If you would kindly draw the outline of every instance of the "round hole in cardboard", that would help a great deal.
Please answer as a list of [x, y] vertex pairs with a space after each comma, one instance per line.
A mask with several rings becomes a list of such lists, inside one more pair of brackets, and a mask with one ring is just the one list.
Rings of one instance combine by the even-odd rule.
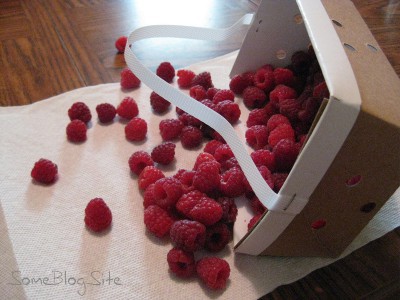
[[343, 27], [343, 25], [338, 21], [333, 19], [332, 21], [334, 25], [338, 26], [339, 27]]
[[362, 178], [362, 176], [360, 175], [357, 175], [353, 176], [347, 179], [345, 183], [347, 187], [354, 187], [359, 184]]
[[362, 206], [361, 205], [360, 211], [364, 213], [368, 213], [372, 211], [376, 206], [376, 203], [374, 202], [369, 202], [367, 203]]
[[342, 44], [344, 45], [344, 47], [353, 52], [354, 52], [358, 51], [351, 45], [347, 43]]
[[285, 59], [287, 54], [285, 50], [281, 49], [276, 52], [276, 57], [279, 59]]
[[373, 52], [377, 52], [378, 50], [376, 47], [368, 43], [366, 45], [369, 50]]
[[322, 228], [325, 227], [326, 223], [326, 220], [322, 219], [318, 219], [311, 223], [311, 226], [312, 228], [317, 230]]
[[303, 19], [301, 14], [296, 14], [293, 18], [294, 22], [299, 25], [303, 23]]

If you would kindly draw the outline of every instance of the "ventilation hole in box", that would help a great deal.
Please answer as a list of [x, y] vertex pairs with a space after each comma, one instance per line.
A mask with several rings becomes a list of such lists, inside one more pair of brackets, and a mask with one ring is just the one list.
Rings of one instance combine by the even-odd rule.
[[360, 175], [355, 175], [355, 176], [348, 178], [345, 183], [347, 187], [354, 187], [359, 184], [362, 178], [362, 176]]
[[287, 54], [285, 50], [281, 49], [276, 52], [276, 57], [279, 59], [285, 59]]
[[376, 206], [376, 203], [374, 202], [370, 202], [365, 204], [360, 208], [360, 211], [364, 213], [368, 213], [372, 211]]
[[344, 47], [353, 52], [357, 51], [353, 46], [347, 43], [342, 44], [344, 45]]
[[303, 19], [301, 14], [296, 14], [293, 18], [295, 23], [299, 25], [303, 23]]
[[319, 219], [311, 223], [311, 227], [316, 230], [320, 229], [324, 227], [325, 227], [326, 223], [326, 220], [322, 219]]
[[333, 23], [334, 24], [339, 27], [343, 27], [343, 25], [338, 21], [333, 19], [332, 21]]
[[376, 47], [370, 44], [366, 44], [367, 48], [371, 51], [373, 52], [377, 52], [378, 50]]

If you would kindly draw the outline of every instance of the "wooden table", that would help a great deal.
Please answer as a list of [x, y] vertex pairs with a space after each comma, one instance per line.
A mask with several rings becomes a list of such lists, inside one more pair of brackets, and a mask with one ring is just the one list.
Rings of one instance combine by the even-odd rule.
[[[185, 24], [210, 27], [225, 27], [230, 25], [245, 13], [255, 11], [256, 7], [251, 1], [243, 0], [166, 1], [160, 0], [148, 1], [130, 0], [0, 0], [0, 105], [5, 106], [29, 104], [76, 88], [104, 83], [119, 82], [120, 72], [125, 65], [123, 55], [117, 54], [114, 45], [116, 38], [122, 35], [128, 35], [133, 29], [144, 25], [157, 24]], [[297, 282], [277, 288], [262, 299], [324, 298], [347, 299], [370, 298], [374, 299], [393, 298], [400, 295], [400, 227], [370, 243], [343, 259], [331, 265], [313, 272]], [[355, 4], [397, 73], [400, 74], [400, 0], [372, 1], [354, 0]], [[146, 64], [154, 69], [161, 61], [171, 60], [177, 68], [233, 51], [237, 45], [229, 44], [222, 47], [205, 42], [200, 46], [194, 43], [191, 47], [180, 47], [167, 41], [146, 42], [139, 47], [139, 54]]]

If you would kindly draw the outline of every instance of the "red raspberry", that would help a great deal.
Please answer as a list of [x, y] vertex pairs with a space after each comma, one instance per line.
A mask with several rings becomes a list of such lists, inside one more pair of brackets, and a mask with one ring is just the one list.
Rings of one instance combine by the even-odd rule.
[[87, 128], [85, 123], [80, 120], [76, 119], [75, 119], [68, 124], [66, 128], [66, 132], [68, 140], [72, 142], [77, 143], [84, 142], [86, 139]]
[[107, 205], [102, 198], [95, 198], [90, 200], [85, 209], [85, 216], [84, 221], [87, 227], [91, 230], [95, 232], [99, 232], [104, 230], [108, 228], [111, 224], [112, 220], [112, 214], [110, 209]]
[[186, 88], [190, 88], [191, 86], [192, 81], [196, 74], [193, 71], [185, 69], [182, 69], [177, 71], [178, 80], [177, 81], [179, 88], [183, 88], [182, 89]]
[[170, 231], [170, 235], [172, 244], [176, 247], [181, 249], [185, 251], [192, 252], [202, 249], [204, 246], [206, 234], [206, 227], [202, 224], [200, 222], [188, 220], [178, 220], [172, 224]]
[[206, 94], [207, 98], [212, 100], [214, 97], [216, 93], [220, 91], [220, 89], [213, 87], [208, 89], [207, 90]]
[[187, 149], [190, 149], [198, 147], [201, 143], [203, 138], [203, 134], [201, 130], [199, 128], [192, 126], [184, 126], [182, 130], [180, 136], [181, 142], [183, 147]]
[[219, 188], [220, 182], [220, 164], [215, 161], [208, 161], [199, 165], [193, 178], [193, 186], [200, 191], [206, 193], [211, 192]]
[[125, 48], [127, 43], [127, 39], [129, 39], [125, 36], [122, 36], [118, 38], [115, 42], [115, 46], [119, 53], [124, 53]]
[[311, 123], [312, 123], [323, 99], [314, 97], [310, 97], [305, 101], [303, 102], [303, 106], [302, 110], [299, 111], [298, 115], [298, 119], [301, 121]]
[[217, 108], [216, 104], [215, 104], [209, 99], [204, 99], [200, 101], [202, 104], [206, 106], [215, 111], [216, 111], [216, 106]]
[[89, 108], [85, 103], [81, 102], [76, 102], [69, 108], [68, 113], [68, 115], [71, 121], [78, 119], [85, 123], [87, 123], [91, 120], [92, 116]]
[[160, 164], [167, 165], [171, 163], [174, 159], [175, 155], [175, 149], [176, 145], [174, 143], [170, 142], [165, 142], [160, 145], [156, 146], [151, 152], [151, 156], [154, 161], [155, 162]]
[[163, 209], [156, 205], [149, 205], [144, 211], [144, 222], [146, 227], [151, 233], [160, 238], [161, 238], [169, 234], [171, 227], [175, 220], [169, 215], [167, 211]]
[[275, 192], [279, 192], [283, 185], [285, 181], [288, 176], [288, 173], [273, 173], [272, 176], [274, 184], [274, 190]]
[[58, 168], [56, 164], [51, 161], [47, 159], [41, 158], [41, 159], [36, 162], [35, 162], [34, 166], [31, 171], [31, 177], [36, 181], [45, 184], [50, 184], [54, 182], [56, 180], [58, 172]]
[[249, 109], [258, 108], [262, 107], [265, 103], [267, 100], [267, 96], [264, 91], [259, 88], [254, 86], [251, 86], [246, 88], [243, 92], [243, 102]]
[[266, 93], [268, 93], [273, 89], [275, 85], [274, 76], [274, 72], [265, 68], [261, 68], [255, 73], [254, 78], [254, 86], [262, 90]]
[[200, 101], [207, 98], [207, 92], [205, 88], [203, 86], [199, 85], [194, 85], [189, 89], [189, 93], [190, 97], [191, 97], [199, 101]]
[[145, 190], [149, 187], [148, 186], [154, 183], [158, 180], [165, 177], [164, 173], [159, 169], [153, 166], [146, 166], [139, 175], [138, 181], [138, 185], [140, 190]]
[[281, 124], [271, 131], [268, 137], [268, 142], [269, 146], [274, 147], [280, 140], [285, 139], [289, 139], [293, 141], [294, 143], [295, 138], [295, 134], [294, 130], [291, 125], [287, 124]]
[[284, 115], [285, 116], [289, 119], [293, 121], [296, 121], [301, 108], [301, 103], [296, 99], [282, 99], [280, 102], [280, 109], [279, 107], [280, 114]]
[[138, 117], [134, 117], [126, 124], [125, 129], [125, 134], [126, 138], [130, 141], [140, 141], [144, 140], [147, 134], [147, 125], [146, 121]]
[[241, 111], [237, 103], [235, 103], [230, 100], [226, 100], [222, 101], [217, 104], [216, 111], [226, 119], [229, 123], [233, 124], [237, 122], [238, 121], [241, 114]]
[[253, 217], [251, 219], [248, 224], [248, 230], [250, 231], [262, 217], [264, 215], [260, 214], [258, 214]]
[[225, 197], [220, 197], [215, 200], [221, 205], [223, 212], [221, 219], [221, 222], [228, 223], [235, 223], [238, 212], [237, 205], [236, 207], [235, 201], [233, 198]]
[[169, 108], [171, 104], [171, 103], [164, 98], [159, 95], [153, 91], [150, 95], [150, 104], [153, 110], [157, 113], [161, 114], [167, 111]]
[[203, 151], [212, 154], [210, 155], [214, 155], [215, 152], [218, 147], [223, 144], [221, 141], [216, 140], [212, 140], [208, 142], [207, 143], [204, 148]]
[[245, 137], [247, 142], [252, 148], [256, 150], [264, 148], [268, 143], [268, 135], [267, 126], [263, 125], [254, 125], [246, 130]]
[[181, 120], [175, 119], [163, 119], [159, 124], [159, 128], [162, 139], [168, 141], [173, 140], [179, 137], [181, 133], [184, 126], [184, 125]]
[[243, 93], [244, 89], [253, 84], [251, 80], [250, 82], [247, 77], [240, 74], [233, 76], [231, 80], [230, 79], [229, 87], [233, 92], [234, 93], [239, 95]]
[[191, 84], [192, 86], [199, 85], [203, 86], [206, 90], [213, 87], [213, 85], [211, 75], [209, 72], [204, 72], [197, 74], [193, 79]]
[[210, 251], [214, 252], [218, 252], [224, 249], [225, 247], [229, 242], [231, 238], [231, 233], [227, 225], [223, 223], [218, 223], [207, 228], [206, 231], [206, 235], [205, 248]]
[[323, 98], [329, 98], [330, 94], [329, 89], [328, 91], [327, 85], [325, 81], [322, 82], [318, 84], [314, 87], [312, 96], [314, 97]]
[[274, 153], [266, 149], [261, 149], [254, 151], [251, 153], [251, 157], [256, 166], [266, 166], [269, 170], [273, 172], [275, 169], [275, 158]]
[[265, 206], [263, 205], [257, 196], [253, 196], [250, 200], [250, 205], [254, 214], [258, 215], [262, 214], [267, 210]]
[[154, 202], [159, 206], [165, 209], [173, 207], [182, 195], [183, 193], [182, 185], [178, 179], [171, 177], [166, 177], [159, 179], [155, 182], [154, 187], [153, 193], [154, 197]]
[[230, 267], [228, 263], [223, 259], [216, 257], [204, 257], [197, 262], [196, 266], [196, 270], [199, 277], [204, 283], [207, 287], [213, 290], [221, 290], [226, 287], [227, 281], [230, 275]]
[[215, 95], [214, 95], [212, 99], [213, 103], [217, 104], [221, 102], [227, 100], [231, 100], [229, 101], [233, 102], [235, 97], [234, 93], [231, 90], [227, 89], [224, 89], [217, 91]]
[[195, 260], [193, 252], [188, 252], [178, 248], [173, 248], [168, 252], [167, 257], [167, 261], [170, 269], [172, 273], [173, 273], [179, 277], [184, 278], [188, 278], [196, 274], [196, 267]]
[[267, 110], [263, 108], [258, 108], [251, 110], [249, 113], [248, 118], [246, 122], [246, 126], [249, 128], [255, 125], [266, 125], [268, 120], [270, 116], [267, 112]]
[[224, 171], [226, 171], [232, 168], [236, 167], [241, 169], [240, 165], [236, 158], [234, 157], [232, 157], [222, 162], [221, 163], [221, 169]]
[[121, 72], [120, 77], [121, 75], [120, 84], [123, 89], [133, 89], [139, 87], [141, 83], [140, 79], [128, 68], [124, 68]]
[[98, 115], [99, 121], [102, 123], [107, 123], [112, 122], [114, 118], [116, 115], [116, 111], [115, 107], [111, 104], [107, 103], [103, 103], [96, 106], [96, 111]]
[[267, 125], [268, 132], [270, 132], [280, 125], [285, 124], [291, 125], [289, 124], [291, 124], [288, 118], [285, 116], [281, 114], [275, 114], [269, 118], [266, 125]]
[[243, 172], [240, 168], [234, 167], [233, 167], [222, 174], [221, 178], [220, 189], [223, 194], [228, 197], [236, 197], [240, 196], [244, 193], [246, 188], [245, 187], [244, 180], [245, 182], [245, 176]]
[[142, 150], [141, 150], [134, 152], [130, 157], [128, 161], [129, 167], [131, 171], [137, 175], [140, 175], [144, 168], [148, 166], [153, 166], [154, 162], [151, 157], [150, 154]]
[[280, 101], [284, 99], [293, 99], [297, 97], [297, 94], [295, 90], [285, 85], [279, 84], [281, 85], [278, 85], [270, 92], [269, 97], [271, 102], [277, 107], [279, 107]]
[[150, 206], [151, 205], [156, 205], [154, 199], [154, 183], [152, 184], [150, 184], [146, 189], [143, 194], [143, 207], [146, 208]]
[[273, 72], [274, 80], [276, 85], [282, 84], [288, 86], [292, 86], [294, 82], [294, 76], [293, 72], [289, 69], [285, 68], [276, 68]]
[[194, 190], [182, 195], [176, 204], [176, 209], [182, 214], [187, 217], [188, 217], [191, 211], [202, 199], [203, 198], [207, 196], [206, 194], [201, 192], [197, 190]]
[[211, 154], [206, 152], [201, 152], [197, 157], [194, 165], [193, 168], [194, 171], [197, 170], [199, 166], [203, 163], [207, 161], [216, 161], [215, 157]]
[[202, 124], [202, 122], [198, 119], [189, 114], [190, 113], [183, 112], [183, 113], [179, 115], [178, 119], [182, 121], [182, 122], [185, 126], [189, 126], [200, 127]]
[[[181, 202], [179, 206], [185, 210], [190, 210], [185, 216], [191, 219], [199, 222], [205, 225], [205, 226], [209, 226], [214, 224], [218, 222], [221, 218], [223, 213], [221, 205], [213, 199], [206, 196], [204, 196], [197, 201], [197, 203], [192, 203], [195, 201], [183, 202], [181, 201], [182, 197], [180, 200]], [[191, 208], [187, 207], [193, 204], [196, 204]], [[183, 198], [186, 199], [188, 198]]]
[[229, 145], [227, 144], [222, 144], [218, 147], [217, 147], [214, 153], [214, 156], [217, 162], [222, 163], [233, 157], [234, 157], [234, 155]]
[[122, 118], [130, 120], [138, 115], [139, 111], [136, 101], [131, 97], [127, 96], [121, 102], [118, 106], [117, 109], [117, 114]]
[[163, 62], [157, 67], [156, 72], [156, 74], [161, 78], [167, 82], [170, 83], [172, 82], [174, 77], [175, 77], [175, 70], [171, 63], [169, 62]]
[[275, 156], [276, 165], [276, 169], [279, 171], [290, 171], [296, 160], [299, 153], [299, 149], [295, 142], [293, 140], [287, 139], [282, 139], [277, 143], [273, 149], [273, 152]]

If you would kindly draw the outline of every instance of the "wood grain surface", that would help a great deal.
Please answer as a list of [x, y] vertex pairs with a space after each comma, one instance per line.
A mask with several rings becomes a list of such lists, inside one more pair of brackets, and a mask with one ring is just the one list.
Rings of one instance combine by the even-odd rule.
[[[193, 1], [173, 0], [167, 1], [111, 0], [0, 0], [0, 105], [5, 106], [30, 104], [80, 87], [120, 81], [120, 72], [125, 65], [124, 57], [116, 51], [114, 44], [117, 37], [128, 34], [134, 29], [140, 26], [154, 24], [181, 24], [211, 27], [225, 27], [231, 25], [244, 14], [256, 11], [256, 5], [248, 0], [213, 0]], [[299, 281], [278, 288], [261, 299], [397, 299], [400, 295], [400, 227], [374, 241], [335, 263], [313, 272]], [[355, 0], [353, 1], [398, 75], [400, 74], [400, 0], [374, 1]], [[171, 60], [177, 68], [224, 54], [236, 49], [238, 45], [234, 43], [221, 46], [210, 42], [170, 41], [161, 39], [156, 41], [143, 41], [138, 47], [137, 53], [144, 62], [153, 69], [162, 61]]]

